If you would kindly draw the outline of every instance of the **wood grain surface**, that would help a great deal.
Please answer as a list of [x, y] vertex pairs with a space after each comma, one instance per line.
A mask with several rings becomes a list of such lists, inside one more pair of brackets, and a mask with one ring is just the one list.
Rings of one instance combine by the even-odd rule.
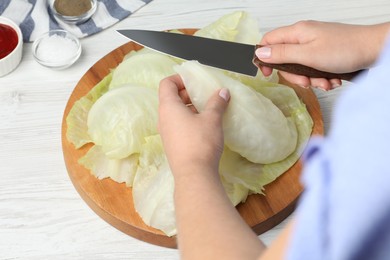
[[[136, 212], [134, 208], [131, 188], [126, 187], [125, 184], [119, 184], [109, 179], [99, 180], [90, 174], [89, 170], [78, 164], [78, 160], [91, 148], [90, 144], [78, 149], [68, 142], [66, 135], [67, 128], [66, 117], [75, 102], [88, 93], [88, 91], [104, 78], [108, 73], [120, 63], [125, 55], [132, 50], [138, 50], [143, 47], [130, 41], [114, 50], [100, 60], [89, 69], [77, 84], [68, 102], [63, 116], [62, 129], [62, 141], [64, 158], [68, 173], [76, 189], [87, 204], [102, 218], [114, 227], [131, 236], [149, 243], [172, 248], [176, 247], [176, 237], [169, 237], [159, 230], [147, 226]], [[276, 180], [265, 187], [265, 195], [250, 195], [246, 201], [238, 205], [237, 209], [243, 218], [253, 229], [258, 234], [265, 232], [281, 222], [293, 211], [295, 204], [302, 190], [299, 179], [302, 166], [299, 160], [295, 165]], [[299, 87], [291, 86], [306, 105], [314, 123], [312, 135], [323, 135], [323, 123], [319, 104], [316, 96], [311, 89], [303, 89]], [[192, 34], [195, 29], [184, 29], [185, 33]]]

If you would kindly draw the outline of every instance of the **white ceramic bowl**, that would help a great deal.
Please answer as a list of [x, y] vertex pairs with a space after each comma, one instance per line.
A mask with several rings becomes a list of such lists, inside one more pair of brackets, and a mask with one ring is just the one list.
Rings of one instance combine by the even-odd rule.
[[81, 54], [82, 49], [81, 44], [78, 38], [72, 34], [65, 30], [57, 29], [59, 30], [52, 30], [44, 34], [34, 41], [32, 48], [33, 55], [37, 62], [46, 67], [59, 70], [64, 69], [70, 66], [77, 61]]
[[19, 64], [21, 60], [22, 56], [23, 43], [23, 39], [22, 34], [20, 29], [14, 22], [7, 18], [0, 16], [0, 24], [4, 24], [9, 26], [13, 28], [17, 34], [18, 40], [18, 41], [17, 45], [13, 51], [6, 56], [4, 58], [0, 59], [0, 77], [7, 75], [9, 73], [15, 69]]

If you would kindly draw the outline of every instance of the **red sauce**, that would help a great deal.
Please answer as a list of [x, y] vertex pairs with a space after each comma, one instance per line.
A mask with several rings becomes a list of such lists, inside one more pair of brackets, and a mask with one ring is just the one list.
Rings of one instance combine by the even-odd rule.
[[11, 26], [4, 24], [0, 24], [0, 59], [4, 58], [5, 57], [13, 51], [16, 47], [18, 43], [18, 36], [16, 32]]

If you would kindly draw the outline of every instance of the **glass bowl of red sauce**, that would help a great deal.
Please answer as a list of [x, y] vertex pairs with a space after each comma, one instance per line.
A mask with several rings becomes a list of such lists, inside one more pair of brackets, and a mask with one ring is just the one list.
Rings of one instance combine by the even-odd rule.
[[11, 72], [18, 66], [21, 60], [22, 54], [23, 40], [21, 31], [19, 27], [11, 20], [7, 18], [0, 16], [0, 77], [4, 76]]

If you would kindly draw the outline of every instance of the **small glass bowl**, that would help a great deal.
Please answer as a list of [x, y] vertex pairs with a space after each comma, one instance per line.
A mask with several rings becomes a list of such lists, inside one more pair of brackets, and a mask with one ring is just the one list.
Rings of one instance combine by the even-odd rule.
[[86, 12], [78, 16], [70, 16], [64, 15], [58, 12], [57, 11], [54, 4], [56, 0], [48, 0], [49, 7], [52, 12], [57, 19], [66, 23], [71, 24], [77, 24], [75, 25], [81, 24], [85, 22], [92, 17], [92, 15], [96, 12], [97, 6], [97, 0], [91, 0], [91, 9], [90, 9]]
[[37, 62], [46, 67], [59, 70], [64, 69], [70, 66], [77, 61], [81, 54], [81, 44], [78, 38], [67, 31], [58, 29], [59, 30], [52, 30], [42, 35], [42, 36], [35, 40], [32, 46], [32, 52], [34, 57]]

